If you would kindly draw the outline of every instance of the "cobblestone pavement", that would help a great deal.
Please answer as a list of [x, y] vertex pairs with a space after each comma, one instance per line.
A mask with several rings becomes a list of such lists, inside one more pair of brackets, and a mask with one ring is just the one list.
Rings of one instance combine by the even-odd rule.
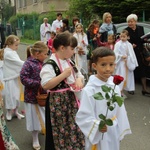
[[[125, 99], [125, 104], [127, 111], [132, 131], [132, 135], [127, 135], [121, 143], [121, 147], [120, 150], [150, 150], [150, 97], [141, 95], [141, 86], [140, 84], [136, 84], [136, 88], [135, 95], [129, 95], [128, 93], [124, 93], [127, 95], [127, 99]], [[20, 149], [21, 150], [32, 150], [32, 140], [31, 133], [27, 131], [26, 130], [25, 119], [19, 120], [14, 118], [11, 122], [7, 122], [8, 127]], [[21, 45], [19, 46], [18, 55], [19, 53], [21, 59], [25, 60], [26, 58], [26, 49], [27, 45]], [[44, 142], [45, 138], [44, 135], [39, 134], [39, 137], [42, 148], [42, 150], [44, 150]], [[23, 109], [23, 103], [21, 103], [21, 109]]]

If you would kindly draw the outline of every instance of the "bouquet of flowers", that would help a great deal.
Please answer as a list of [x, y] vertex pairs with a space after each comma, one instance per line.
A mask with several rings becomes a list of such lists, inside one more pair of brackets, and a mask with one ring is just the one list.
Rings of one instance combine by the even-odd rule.
[[93, 97], [97, 100], [102, 100], [106, 99], [107, 103], [107, 108], [105, 116], [104, 114], [100, 114], [99, 117], [101, 120], [99, 126], [99, 130], [103, 129], [106, 125], [111, 126], [113, 125], [113, 123], [112, 119], [108, 118], [107, 119], [107, 115], [109, 110], [112, 111], [115, 109], [115, 103], [116, 103], [121, 107], [124, 101], [124, 98], [119, 96], [116, 92], [115, 94], [115, 89], [116, 85], [119, 85], [124, 79], [124, 78], [118, 75], [115, 75], [113, 81], [115, 85], [113, 89], [112, 88], [105, 85], [103, 85], [101, 86], [102, 90], [105, 94], [105, 96], [101, 95], [103, 94], [99, 92], [93, 95]]

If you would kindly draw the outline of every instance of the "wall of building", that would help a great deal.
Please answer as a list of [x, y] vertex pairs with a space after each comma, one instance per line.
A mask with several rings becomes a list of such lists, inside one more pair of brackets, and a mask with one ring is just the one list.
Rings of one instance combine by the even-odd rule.
[[67, 10], [68, 9], [68, 5], [69, 5], [67, 1], [65, 0], [22, 0], [20, 3], [20, 0], [16, 0], [16, 13], [29, 13], [33, 12], [44, 13], [50, 11], [62, 12]]

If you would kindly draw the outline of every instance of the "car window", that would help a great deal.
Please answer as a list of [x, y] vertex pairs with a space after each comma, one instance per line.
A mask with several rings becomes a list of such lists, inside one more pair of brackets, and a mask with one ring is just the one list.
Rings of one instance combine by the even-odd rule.
[[145, 34], [149, 32], [150, 32], [150, 28], [146, 27], [144, 27], [144, 32]]
[[121, 26], [117, 28], [117, 33], [121, 33], [127, 26]]

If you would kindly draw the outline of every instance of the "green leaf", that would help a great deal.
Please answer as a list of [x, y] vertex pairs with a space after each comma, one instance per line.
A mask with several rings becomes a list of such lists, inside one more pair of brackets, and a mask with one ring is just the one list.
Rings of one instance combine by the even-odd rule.
[[106, 92], [105, 97], [108, 101], [110, 98], [109, 94], [107, 93]]
[[119, 96], [116, 96], [115, 98], [118, 105], [121, 107], [124, 101], [124, 98]]
[[110, 106], [110, 102], [107, 102], [107, 106]]
[[100, 119], [105, 120], [106, 118], [107, 117], [102, 114], [100, 114], [99, 117]]
[[105, 121], [101, 120], [99, 126], [99, 131], [106, 125]]
[[113, 106], [109, 106], [108, 108], [110, 111], [114, 110], [114, 107]]
[[99, 92], [93, 95], [93, 97], [97, 100], [103, 100], [104, 99], [103, 95]]
[[113, 121], [110, 119], [106, 119], [105, 123], [109, 126], [112, 126], [113, 125]]
[[107, 93], [105, 92], [110, 92], [112, 89], [109, 87], [105, 85], [102, 85], [101, 87], [103, 92], [104, 92]]

